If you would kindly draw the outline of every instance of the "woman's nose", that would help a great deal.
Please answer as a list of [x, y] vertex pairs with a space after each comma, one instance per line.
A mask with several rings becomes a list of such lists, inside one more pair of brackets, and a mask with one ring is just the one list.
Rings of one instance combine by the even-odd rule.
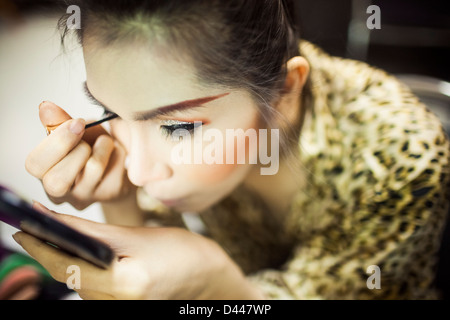
[[134, 161], [130, 158], [128, 166], [128, 177], [130, 182], [136, 186], [140, 187], [144, 186], [150, 182], [160, 181], [168, 179], [172, 176], [172, 171], [170, 167], [160, 162], [152, 163], [149, 161]]
[[138, 146], [136, 145], [129, 150], [127, 165], [128, 177], [131, 183], [137, 186], [141, 187], [145, 185], [150, 182], [159, 181], [168, 179], [172, 176], [173, 172], [170, 167], [161, 159], [155, 159], [155, 155], [148, 154], [142, 146]]

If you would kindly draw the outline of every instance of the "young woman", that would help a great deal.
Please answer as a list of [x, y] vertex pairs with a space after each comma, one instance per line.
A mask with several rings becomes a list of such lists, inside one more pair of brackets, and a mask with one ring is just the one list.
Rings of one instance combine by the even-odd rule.
[[[41, 180], [48, 195], [56, 203], [68, 202], [79, 209], [101, 201], [108, 225], [52, 213], [60, 219], [111, 246], [119, 257], [108, 270], [102, 270], [81, 260], [70, 257], [24, 233], [15, 234], [15, 239], [59, 281], [67, 281], [67, 266], [78, 265], [81, 270], [80, 296], [89, 299], [123, 298], [142, 299], [309, 299], [434, 298], [433, 281], [436, 254], [447, 208], [449, 144], [440, 122], [409, 90], [390, 75], [362, 63], [329, 56], [308, 42], [299, 40], [291, 0], [224, 0], [103, 1], [70, 1], [81, 8], [82, 28], [76, 31], [83, 49], [87, 74], [86, 91], [106, 112], [119, 117], [111, 121], [111, 135], [99, 127], [84, 130], [85, 120], [72, 118], [52, 102], [41, 103], [40, 118], [45, 127], [59, 125], [26, 159], [27, 171]], [[200, 150], [201, 154], [235, 161], [176, 161], [174, 149], [181, 146], [186, 150]], [[237, 142], [237, 137], [218, 141], [229, 132], [257, 132], [258, 150]], [[205, 234], [194, 233], [185, 228], [181, 213], [195, 212], [204, 224]], [[261, 174], [267, 164], [261, 156], [263, 148], [278, 162], [272, 174]], [[237, 160], [239, 152], [246, 157], [243, 163]], [[35, 208], [50, 212], [39, 203]], [[60, 26], [67, 30], [64, 18]], [[192, 160], [195, 154], [183, 157]]]

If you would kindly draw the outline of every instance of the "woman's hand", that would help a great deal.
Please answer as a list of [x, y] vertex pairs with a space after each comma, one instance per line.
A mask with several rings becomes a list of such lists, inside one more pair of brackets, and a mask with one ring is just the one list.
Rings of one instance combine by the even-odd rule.
[[42, 181], [45, 190], [50, 199], [57, 204], [68, 202], [81, 211], [96, 201], [104, 202], [118, 199], [125, 196], [132, 190], [132, 186], [125, 174], [125, 163], [126, 153], [123, 147], [116, 141], [99, 125], [84, 131], [85, 122], [81, 119], [73, 119], [62, 109], [50, 102], [45, 102], [40, 105], [39, 113], [40, 119], [44, 127], [60, 125], [36, 147], [29, 155], [26, 160], [26, 168], [28, 172]]
[[132, 228], [101, 224], [70, 216], [58, 214], [49, 210], [40, 204], [34, 203], [35, 209], [51, 214], [56, 218], [90, 236], [107, 243], [116, 253], [117, 257], [108, 269], [101, 269], [81, 259], [70, 256], [55, 248], [23, 232], [17, 233], [13, 238], [33, 257], [46, 268], [57, 281], [66, 282], [73, 273], [67, 271], [69, 266], [78, 266], [80, 271], [80, 288], [76, 290], [83, 299], [253, 299], [262, 298], [260, 293], [248, 283], [241, 271], [215, 242], [183, 229], [171, 228]]

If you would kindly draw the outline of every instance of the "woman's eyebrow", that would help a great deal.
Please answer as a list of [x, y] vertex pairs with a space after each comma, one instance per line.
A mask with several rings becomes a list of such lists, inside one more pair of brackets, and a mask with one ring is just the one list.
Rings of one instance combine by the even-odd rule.
[[[162, 116], [166, 116], [178, 111], [196, 108], [200, 107], [204, 104], [218, 99], [226, 96], [230, 93], [226, 93], [218, 95], [189, 100], [166, 106], [158, 108], [148, 111], [135, 113], [132, 120], [139, 121], [144, 121], [156, 118]], [[87, 82], [84, 82], [83, 85], [85, 93], [90, 100], [94, 103], [101, 106], [107, 111], [113, 113], [103, 104], [94, 97], [87, 86]]]
[[230, 93], [225, 93], [219, 95], [201, 98], [190, 100], [188, 100], [174, 104], [162, 107], [152, 110], [144, 112], [134, 113], [134, 121], [144, 121], [152, 119], [158, 117], [163, 116], [167, 116], [174, 113], [174, 112], [179, 111], [196, 108], [202, 107], [202, 105], [226, 96]]

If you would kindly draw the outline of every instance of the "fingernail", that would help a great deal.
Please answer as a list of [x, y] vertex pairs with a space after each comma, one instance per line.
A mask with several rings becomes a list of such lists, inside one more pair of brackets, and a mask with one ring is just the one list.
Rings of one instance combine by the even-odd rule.
[[86, 122], [82, 119], [74, 119], [70, 125], [69, 129], [73, 134], [78, 135], [82, 133], [84, 131]]
[[49, 210], [49, 209], [42, 204], [40, 202], [36, 201], [33, 200], [32, 205], [33, 209], [35, 209], [42, 212], [42, 211]]
[[34, 200], [30, 201], [32, 202], [32, 208], [35, 209], [40, 206], [40, 203], [38, 201]]
[[40, 109], [42, 105], [46, 103], [48, 101], [44, 101], [39, 105], [39, 109]]
[[15, 235], [12, 235], [13, 239], [20, 245], [21, 245], [19, 237], [17, 234], [13, 234]]

